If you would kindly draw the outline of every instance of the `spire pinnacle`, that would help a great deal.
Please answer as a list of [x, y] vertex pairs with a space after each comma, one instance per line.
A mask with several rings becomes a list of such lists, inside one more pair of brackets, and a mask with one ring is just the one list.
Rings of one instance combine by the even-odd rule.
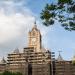
[[33, 28], [36, 29], [37, 29], [36, 21], [35, 19]]
[[35, 26], [36, 24], [36, 19], [34, 22]]
[[59, 57], [58, 55], [57, 61], [63, 61], [63, 59], [60, 53], [63, 51], [58, 51], [59, 53]]

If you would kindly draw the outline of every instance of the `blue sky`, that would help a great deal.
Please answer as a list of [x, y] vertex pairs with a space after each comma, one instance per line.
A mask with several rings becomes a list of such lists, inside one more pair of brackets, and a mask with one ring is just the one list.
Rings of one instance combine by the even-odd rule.
[[42, 42], [44, 47], [50, 49], [50, 50], [55, 52], [56, 57], [56, 59], [58, 55], [58, 51], [61, 50], [62, 52], [61, 54], [64, 59], [66, 60], [70, 59], [69, 60], [73, 57], [75, 50], [75, 40], [74, 40], [75, 38], [74, 31], [68, 31], [64, 30], [64, 28], [60, 26], [60, 25], [57, 21], [54, 26], [44, 27], [46, 26], [42, 25], [42, 21], [40, 20], [40, 16], [41, 10], [45, 7], [46, 3], [50, 3], [54, 1], [55, 0], [3, 0], [1, 1], [0, 2], [0, 35], [1, 33], [0, 42], [0, 58], [2, 58], [2, 57], [7, 55], [9, 53], [13, 52], [14, 49], [17, 48], [21, 49], [27, 46], [27, 40], [28, 42], [27, 35], [28, 31], [33, 27], [35, 19], [36, 19], [37, 25], [40, 30], [42, 35], [42, 40], [43, 38]]

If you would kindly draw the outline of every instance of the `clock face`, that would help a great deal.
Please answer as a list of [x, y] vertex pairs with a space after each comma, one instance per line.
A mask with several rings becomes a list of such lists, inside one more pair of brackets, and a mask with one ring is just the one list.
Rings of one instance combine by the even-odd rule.
[[36, 38], [32, 38], [32, 42], [36, 42]]
[[32, 38], [31, 41], [33, 46], [34, 45], [36, 44], [36, 38]]

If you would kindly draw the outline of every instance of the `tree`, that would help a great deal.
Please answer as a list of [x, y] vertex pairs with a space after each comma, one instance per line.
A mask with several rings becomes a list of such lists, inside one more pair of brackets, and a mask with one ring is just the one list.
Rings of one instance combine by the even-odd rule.
[[5, 71], [1, 74], [4, 75], [12, 75], [12, 73], [8, 71]]
[[22, 73], [18, 72], [13, 72], [5, 71], [1, 74], [0, 75], [22, 75]]
[[43, 24], [47, 26], [54, 25], [55, 21], [58, 21], [61, 25], [63, 27], [67, 30], [71, 31], [75, 30], [75, 0], [57, 0], [57, 3], [54, 3], [46, 4], [45, 8], [42, 10], [41, 15], [41, 19], [43, 20]]
[[12, 74], [14, 75], [22, 75], [22, 73], [18, 72], [14, 73]]

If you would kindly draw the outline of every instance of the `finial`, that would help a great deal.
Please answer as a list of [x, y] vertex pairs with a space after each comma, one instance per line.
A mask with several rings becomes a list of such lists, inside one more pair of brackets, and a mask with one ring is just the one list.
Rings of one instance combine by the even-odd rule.
[[36, 26], [36, 19], [34, 23]]
[[34, 24], [34, 28], [37, 28], [36, 21], [35, 19]]
[[60, 56], [62, 51], [58, 51], [59, 53]]
[[4, 55], [2, 59], [4, 60]]
[[34, 23], [36, 26], [36, 20], [35, 18]]

